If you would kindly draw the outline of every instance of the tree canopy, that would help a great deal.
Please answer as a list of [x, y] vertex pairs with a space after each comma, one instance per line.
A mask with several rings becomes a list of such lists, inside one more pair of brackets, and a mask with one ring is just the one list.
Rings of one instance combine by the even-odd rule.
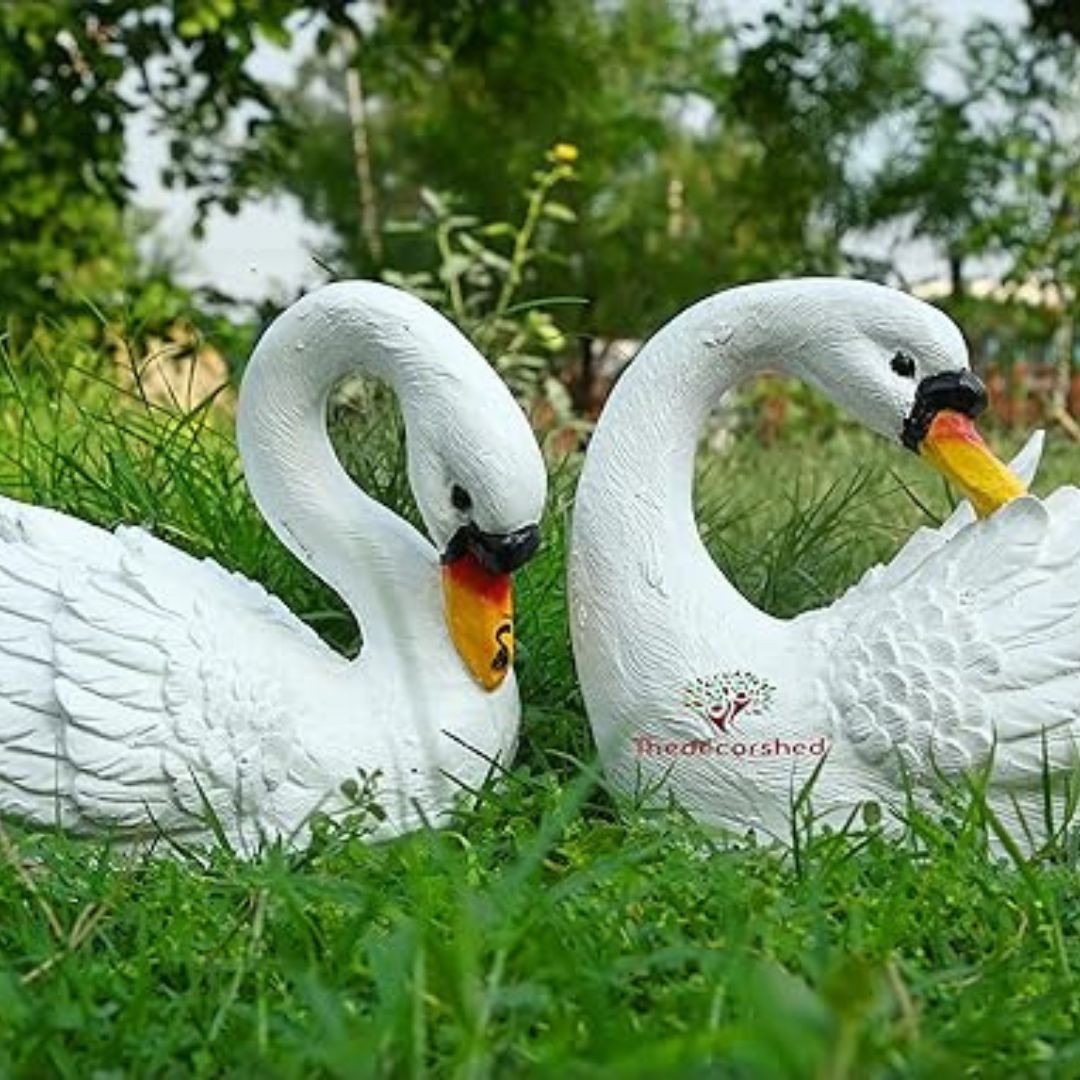
[[[560, 318], [584, 340], [642, 334], [695, 296], [732, 282], [791, 273], [889, 270], [888, 257], [867, 261], [852, 241], [886, 224], [933, 243], [950, 264], [957, 290], [973, 258], [996, 253], [1016, 275], [1036, 275], [1074, 291], [1080, 274], [1076, 235], [1078, 101], [1074, 5], [1030, 0], [1031, 28], [1009, 28], [978, 19], [949, 59], [960, 80], [944, 90], [930, 75], [943, 50], [930, 22], [849, 0], [778, 0], [750, 19], [695, 0], [308, 0], [21, 0], [0, 6], [0, 299], [7, 316], [59, 310], [126, 288], [139, 272], [125, 159], [126, 120], [139, 109], [169, 138], [163, 180], [196, 192], [201, 215], [214, 205], [233, 212], [252, 196], [295, 195], [309, 218], [327, 227], [333, 244], [318, 255], [342, 274], [432, 273], [443, 258], [432, 230], [403, 229], [437, 203], [484, 225], [491, 236], [510, 235], [551, 146], [574, 148], [573, 180], [545, 202], [521, 283], [529, 295], [580, 297]], [[315, 25], [314, 48], [287, 87], [268, 86], [253, 76], [250, 59], [261, 42], [286, 44], [299, 27]]]

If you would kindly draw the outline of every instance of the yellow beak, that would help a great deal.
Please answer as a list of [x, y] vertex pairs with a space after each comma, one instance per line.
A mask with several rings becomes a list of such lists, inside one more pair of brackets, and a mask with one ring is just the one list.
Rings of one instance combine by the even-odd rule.
[[445, 616], [449, 633], [457, 651], [472, 677], [487, 691], [493, 691], [501, 685], [512, 666], [514, 657], [513, 603], [511, 575], [490, 573], [471, 553], [465, 553], [442, 566], [442, 580]]
[[969, 499], [979, 517], [986, 517], [1010, 501], [1026, 493], [1026, 488], [1017, 476], [991, 452], [976, 430], [972, 420], [961, 413], [944, 408], [934, 417], [918, 451]]

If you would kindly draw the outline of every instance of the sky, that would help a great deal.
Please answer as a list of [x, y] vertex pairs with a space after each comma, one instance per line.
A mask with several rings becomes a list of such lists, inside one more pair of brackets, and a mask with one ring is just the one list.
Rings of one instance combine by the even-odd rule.
[[[269, 295], [290, 300], [300, 289], [318, 283], [324, 276], [309, 255], [326, 239], [318, 227], [305, 219], [297, 202], [289, 196], [246, 204], [238, 215], [232, 217], [219, 210], [212, 211], [203, 240], [189, 239], [195, 199], [187, 193], [165, 189], [158, 176], [167, 156], [165, 137], [153, 133], [145, 113], [133, 116], [128, 127], [128, 173], [136, 187], [136, 204], [161, 214], [153, 241], [181, 253], [182, 280], [191, 285], [209, 285], [240, 299], [257, 299]], [[941, 20], [945, 42], [955, 42], [974, 18], [985, 17], [1011, 24], [1023, 23], [1026, 10], [1022, 0], [947, 0], [926, 6]], [[287, 51], [263, 43], [249, 61], [249, 71], [263, 82], [287, 84], [312, 43], [312, 33], [299, 33]], [[904, 277], [911, 281], [926, 280], [945, 270], [929, 243], [905, 244], [896, 257]], [[728, 0], [727, 9], [751, 17], [773, 4], [766, 0]], [[894, 15], [906, 8], [905, 0], [870, 0], [874, 9]], [[944, 68], [934, 75], [940, 82], [949, 79], [948, 71]]]

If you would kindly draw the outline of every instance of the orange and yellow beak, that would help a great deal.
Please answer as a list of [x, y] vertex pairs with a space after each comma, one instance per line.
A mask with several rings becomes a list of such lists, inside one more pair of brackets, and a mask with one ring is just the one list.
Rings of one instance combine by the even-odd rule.
[[978, 433], [971, 418], [950, 410], [943, 410], [935, 416], [919, 449], [920, 455], [933, 465], [969, 499], [979, 517], [986, 517], [1007, 503], [1027, 492], [1024, 484], [989, 448]]
[[902, 437], [904, 444], [924, 457], [969, 499], [979, 517], [986, 517], [1007, 503], [1027, 492], [1025, 486], [1017, 476], [991, 452], [976, 430], [974, 420], [987, 405], [986, 391], [980, 380], [970, 371], [962, 370], [930, 376], [920, 381], [911, 413], [905, 421]]
[[481, 687], [490, 692], [502, 685], [513, 664], [515, 647], [511, 574], [532, 556], [538, 546], [539, 534], [534, 525], [507, 535], [486, 534], [469, 525], [458, 532], [443, 557], [442, 578], [445, 617], [450, 636], [458, 653], [470, 674]]

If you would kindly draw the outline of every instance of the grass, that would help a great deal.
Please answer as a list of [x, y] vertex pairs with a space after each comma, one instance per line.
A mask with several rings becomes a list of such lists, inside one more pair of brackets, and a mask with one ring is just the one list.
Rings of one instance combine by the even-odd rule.
[[[0, 833], [0, 1076], [673, 1076], [793, 1077], [942, 1076], [1072, 1076], [1080, 1074], [1080, 896], [1073, 853], [1058, 850], [1038, 864], [996, 860], [987, 851], [988, 822], [979, 802], [960, 799], [942, 821], [913, 816], [901, 842], [886, 842], [867, 824], [837, 836], [800, 823], [796, 852], [778, 852], [704, 834], [674, 809], [658, 819], [616, 802], [597, 775], [570, 658], [563, 588], [565, 538], [574, 466], [556, 474], [543, 552], [520, 578], [524, 742], [515, 770], [460, 812], [453, 828], [371, 848], [358, 827], [327, 830], [304, 856], [272, 850], [249, 864], [222, 850], [180, 861], [125, 861], [97, 844], [5, 825]], [[82, 374], [14, 356], [0, 396], [0, 490], [104, 523], [141, 521], [172, 541], [261, 579], [343, 651], [357, 647], [353, 620], [274, 541], [245, 494], [227, 426], [208, 409], [183, 418], [144, 406]], [[767, 450], [752, 444], [701, 465], [698, 518], [713, 553], [751, 599], [782, 615], [827, 602], [877, 559], [886, 558], [924, 517], [908, 488], [935, 514], [948, 510], [945, 492], [913, 458], [845, 430], [820, 449], [800, 441]], [[399, 438], [354, 408], [341, 417], [340, 451], [358, 477], [400, 506]], [[1042, 488], [1080, 471], [1080, 452], [1054, 442]]]

